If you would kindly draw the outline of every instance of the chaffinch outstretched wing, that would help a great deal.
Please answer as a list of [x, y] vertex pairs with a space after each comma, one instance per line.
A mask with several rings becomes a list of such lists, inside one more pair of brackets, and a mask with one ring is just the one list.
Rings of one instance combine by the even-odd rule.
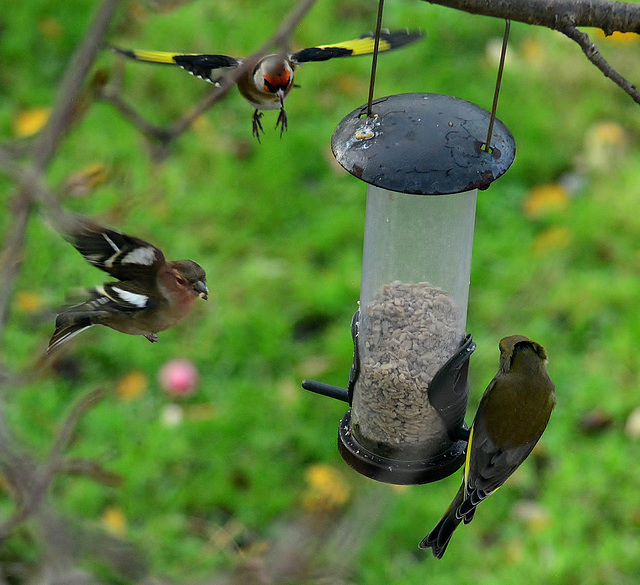
[[174, 325], [185, 317], [198, 297], [206, 300], [208, 296], [205, 271], [199, 264], [191, 260], [167, 261], [161, 250], [141, 239], [99, 225], [84, 218], [66, 218], [63, 226], [58, 226], [64, 238], [72, 244], [90, 264], [110, 274], [118, 282], [107, 282], [88, 291], [89, 299], [76, 305], [61, 307], [56, 320], [56, 329], [49, 343], [48, 352], [53, 351], [74, 336], [94, 325], [104, 325], [121, 332], [133, 335], [142, 335], [153, 342], [157, 341], [157, 333]]
[[[276, 125], [281, 127], [281, 135], [287, 128], [287, 116], [284, 107], [284, 102], [294, 86], [294, 69], [301, 63], [324, 61], [335, 58], [370, 54], [374, 52], [375, 38], [374, 33], [367, 33], [356, 39], [329, 45], [322, 45], [287, 54], [269, 54], [260, 59], [253, 69], [240, 78], [237, 83], [239, 91], [255, 110], [253, 116], [253, 134], [260, 142], [260, 133], [264, 132], [261, 122], [262, 110], [280, 110]], [[177, 65], [197, 77], [218, 85], [234, 69], [242, 63], [244, 59], [225, 55], [189, 54], [139, 50], [124, 50], [112, 46], [114, 52], [138, 61], [160, 64]], [[419, 31], [395, 31], [383, 30], [381, 36], [379, 46], [380, 52], [396, 49], [417, 41], [423, 34]]]
[[488, 386], [481, 400], [470, 431], [462, 486], [440, 521], [420, 544], [420, 548], [431, 548], [436, 559], [442, 557], [455, 530], [461, 522], [468, 523], [473, 519], [477, 506], [504, 484], [529, 455], [545, 430], [556, 402], [555, 387], [546, 370], [547, 354], [542, 346], [521, 335], [503, 338], [500, 342], [500, 368]]

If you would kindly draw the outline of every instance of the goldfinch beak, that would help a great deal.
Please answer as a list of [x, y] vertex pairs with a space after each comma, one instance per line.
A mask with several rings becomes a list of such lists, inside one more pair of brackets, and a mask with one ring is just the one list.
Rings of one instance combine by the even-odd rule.
[[198, 296], [204, 300], [208, 300], [208, 291], [209, 293], [207, 286], [201, 281], [199, 281], [194, 284], [194, 290], [198, 292], [199, 294]]

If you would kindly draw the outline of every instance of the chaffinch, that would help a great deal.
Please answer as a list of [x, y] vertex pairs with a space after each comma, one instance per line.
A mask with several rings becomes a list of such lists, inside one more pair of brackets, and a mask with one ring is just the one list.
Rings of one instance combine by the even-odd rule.
[[86, 261], [116, 278], [118, 282], [109, 282], [89, 290], [90, 299], [75, 305], [62, 307], [56, 319], [56, 328], [49, 342], [48, 353], [57, 348], [77, 334], [94, 325], [104, 325], [127, 334], [144, 336], [151, 342], [158, 341], [157, 333], [174, 325], [185, 317], [198, 297], [206, 300], [208, 296], [205, 271], [199, 264], [191, 260], [167, 261], [161, 250], [143, 240], [98, 225], [86, 219], [74, 217], [65, 221], [65, 225], [59, 228], [64, 238], [68, 241], [82, 254]]
[[431, 548], [436, 559], [442, 557], [455, 529], [463, 520], [466, 525], [473, 519], [478, 504], [497, 490], [526, 459], [544, 432], [555, 404], [555, 387], [546, 370], [547, 354], [542, 346], [523, 336], [516, 335], [502, 339], [499, 345], [501, 354], [499, 370], [487, 388], [481, 400], [471, 429], [467, 448], [463, 482], [453, 501], [438, 524], [420, 543], [420, 548]]
[[[239, 91], [255, 110], [253, 116], [253, 134], [260, 142], [260, 133], [264, 132], [261, 122], [262, 110], [280, 110], [276, 125], [281, 127], [281, 135], [287, 128], [287, 117], [284, 107], [284, 102], [294, 85], [294, 71], [297, 65], [308, 62], [328, 60], [334, 58], [370, 54], [374, 52], [375, 36], [372, 32], [357, 39], [334, 44], [312, 47], [288, 54], [269, 54], [260, 59], [252, 70], [243, 75], [237, 82]], [[138, 61], [160, 64], [177, 65], [195, 76], [219, 86], [225, 75], [242, 64], [243, 59], [224, 55], [196, 54], [188, 54], [141, 50], [124, 50], [112, 46], [114, 52]], [[387, 51], [407, 45], [423, 37], [420, 31], [394, 31], [384, 30], [380, 36], [379, 51]]]

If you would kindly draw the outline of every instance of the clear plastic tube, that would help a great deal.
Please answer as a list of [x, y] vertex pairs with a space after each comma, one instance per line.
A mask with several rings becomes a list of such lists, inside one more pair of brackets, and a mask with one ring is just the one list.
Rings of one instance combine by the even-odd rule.
[[428, 400], [427, 388], [434, 375], [458, 349], [465, 336], [477, 191], [435, 196], [410, 195], [368, 186], [358, 340], [360, 371], [354, 389], [352, 404], [352, 423], [354, 433], [364, 446], [383, 456], [407, 459], [418, 459], [435, 455], [451, 446], [443, 422]]

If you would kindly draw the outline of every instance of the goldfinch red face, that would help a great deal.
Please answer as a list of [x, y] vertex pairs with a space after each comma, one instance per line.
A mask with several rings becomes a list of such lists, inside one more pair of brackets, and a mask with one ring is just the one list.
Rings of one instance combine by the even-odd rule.
[[270, 95], [274, 97], [271, 101], [275, 103], [274, 109], [282, 107], [284, 100], [287, 96], [293, 87], [294, 71], [288, 60], [281, 56], [275, 55], [270, 55], [261, 60], [254, 73], [254, 81], [255, 87], [268, 96]]

